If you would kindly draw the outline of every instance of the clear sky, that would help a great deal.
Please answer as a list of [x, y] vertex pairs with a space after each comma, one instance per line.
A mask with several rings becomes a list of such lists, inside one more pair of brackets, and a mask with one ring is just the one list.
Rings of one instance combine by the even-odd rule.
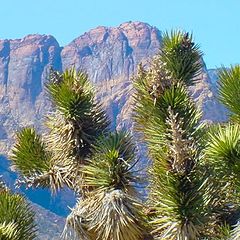
[[240, 0], [120, 0], [35, 0], [2, 0], [0, 5], [1, 9], [0, 20], [0, 39], [11, 38], [20, 38], [30, 33], [49, 34], [53, 35], [62, 46], [68, 43], [75, 38], [87, 31], [100, 25], [107, 26], [117, 26], [122, 23], [128, 21], [142, 21], [157, 27], [163, 31], [177, 28], [193, 32], [196, 42], [200, 44], [205, 55], [204, 58], [208, 68], [214, 68], [223, 65], [228, 66], [232, 64], [240, 63]]

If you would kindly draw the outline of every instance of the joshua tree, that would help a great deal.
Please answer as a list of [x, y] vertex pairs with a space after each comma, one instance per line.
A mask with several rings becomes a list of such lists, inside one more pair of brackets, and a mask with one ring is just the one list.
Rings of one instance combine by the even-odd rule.
[[240, 65], [232, 66], [230, 69], [222, 68], [219, 72], [219, 100], [225, 105], [229, 111], [229, 115], [230, 119], [229, 123], [221, 125], [220, 124], [214, 129], [210, 135], [209, 153], [210, 157], [209, 162], [214, 172], [215, 180], [217, 183], [219, 190], [220, 188], [218, 197], [221, 201], [221, 207], [217, 206], [220, 210], [222, 218], [227, 225], [229, 230], [230, 229], [234, 228], [231, 233], [231, 239], [236, 240], [240, 238], [240, 229], [238, 221], [240, 220], [240, 143], [240, 105], [238, 99], [240, 95]]
[[17, 194], [11, 193], [6, 187], [3, 182], [0, 182], [0, 240], [31, 240], [35, 239], [35, 234], [36, 230], [34, 222], [34, 215], [29, 205], [23, 197]]
[[[219, 73], [219, 93], [221, 102], [232, 112], [230, 123], [207, 126], [201, 123], [201, 112], [196, 107], [188, 87], [194, 85], [198, 80], [198, 76], [201, 70], [201, 53], [197, 45], [192, 42], [192, 37], [182, 32], [173, 32], [170, 36], [166, 34], [163, 38], [163, 44], [160, 52], [152, 61], [147, 71], [140, 65], [138, 73], [134, 83], [136, 91], [135, 98], [135, 115], [136, 129], [142, 134], [142, 138], [148, 147], [149, 156], [152, 160], [152, 164], [149, 168], [149, 175], [150, 183], [148, 204], [149, 208], [149, 219], [154, 239], [190, 240], [199, 239], [225, 239], [229, 237], [231, 229], [240, 217], [239, 202], [240, 144], [240, 128], [239, 124], [240, 114], [240, 106], [236, 96], [240, 96], [240, 66], [233, 67], [229, 70], [223, 68]], [[234, 240], [238, 239], [240, 235], [238, 224], [232, 234]]]
[[107, 239], [132, 240], [143, 239], [146, 233], [141, 204], [138, 200], [135, 185], [138, 179], [134, 166], [137, 161], [134, 144], [130, 135], [123, 131], [115, 132], [110, 131], [108, 120], [100, 105], [96, 103], [94, 91], [88, 80], [87, 75], [72, 69], [66, 71], [62, 74], [52, 71], [47, 88], [50, 98], [55, 108], [53, 113], [48, 116], [46, 123], [49, 130], [46, 134], [41, 136], [31, 128], [27, 128], [18, 133], [17, 140], [12, 156], [14, 166], [18, 169], [22, 176], [19, 182], [36, 187], [50, 187], [53, 194], [65, 185], [74, 190], [78, 197], [78, 202], [67, 219], [67, 223], [64, 233], [67, 239], [71, 237], [78, 239]]
[[[32, 128], [25, 128], [17, 134], [17, 141], [11, 157], [14, 166], [21, 174], [20, 183], [35, 187], [49, 187], [53, 193], [66, 186], [74, 190], [78, 197], [77, 204], [68, 217], [64, 233], [67, 239], [71, 238], [87, 240], [135, 240], [152, 239], [177, 240], [220, 239], [228, 236], [232, 225], [236, 223], [230, 217], [237, 218], [239, 199], [238, 191], [239, 159], [239, 113], [238, 100], [233, 100], [231, 96], [240, 96], [239, 88], [232, 76], [240, 69], [224, 70], [220, 73], [220, 99], [233, 111], [232, 123], [211, 127], [201, 124], [201, 111], [196, 107], [189, 88], [197, 82], [202, 68], [202, 54], [190, 35], [179, 31], [164, 35], [161, 50], [146, 68], [140, 64], [138, 74], [134, 79], [135, 97], [134, 116], [135, 128], [140, 134], [148, 149], [148, 154], [153, 163], [149, 167], [149, 195], [147, 203], [142, 205], [135, 187], [141, 180], [135, 166], [138, 161], [132, 137], [124, 131], [110, 131], [108, 118], [95, 98], [95, 94], [86, 74], [73, 70], [67, 70], [63, 73], [51, 71], [47, 89], [54, 108], [53, 112], [47, 116], [46, 123], [48, 130], [41, 136]], [[233, 232], [237, 236], [239, 226]]]
[[152, 61], [150, 67], [146, 71], [141, 65], [139, 71], [134, 83], [136, 90], [135, 98], [136, 102], [135, 115], [136, 127], [142, 134], [143, 141], [147, 143], [149, 156], [152, 160], [152, 164], [149, 169], [150, 186], [149, 191], [149, 204], [150, 208], [149, 215], [153, 236], [157, 239], [171, 239], [173, 240], [196, 239], [200, 236], [205, 235], [206, 229], [206, 225], [209, 224], [207, 198], [208, 190], [206, 186], [206, 175], [199, 172], [205, 142], [201, 140], [204, 133], [204, 125], [200, 123], [201, 117], [201, 112], [197, 109], [189, 91], [188, 87], [194, 85], [198, 80], [198, 76], [202, 69], [201, 60], [202, 55], [197, 45], [192, 42], [192, 37], [181, 32], [172, 32], [171, 35], [166, 34], [163, 38], [163, 42], [161, 51]]

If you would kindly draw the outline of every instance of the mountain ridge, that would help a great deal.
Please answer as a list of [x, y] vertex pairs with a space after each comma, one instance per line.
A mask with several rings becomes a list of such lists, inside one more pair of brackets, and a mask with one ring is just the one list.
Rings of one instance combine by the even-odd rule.
[[[109, 89], [113, 92], [120, 91], [120, 88], [128, 87], [130, 83], [130, 77], [136, 70], [137, 65], [143, 60], [154, 55], [157, 49], [159, 49], [161, 40], [160, 35], [160, 31], [150, 25], [139, 22], [130, 22], [119, 25], [121, 27], [99, 27], [83, 34], [64, 47], [60, 47], [56, 39], [50, 35], [29, 34], [22, 39], [12, 40], [0, 40], [0, 123], [2, 130], [0, 137], [0, 153], [6, 153], [12, 145], [15, 131], [20, 127], [28, 125], [34, 125], [41, 130], [40, 122], [43, 115], [51, 108], [43, 90], [50, 66], [57, 70], [61, 71], [73, 66], [79, 69], [86, 71], [94, 84], [98, 85], [102, 85], [101, 98], [105, 95], [104, 101], [110, 101], [114, 98], [119, 105], [123, 105], [124, 97], [119, 98], [118, 94], [109, 94]], [[116, 110], [113, 105], [108, 110], [110, 115]]]

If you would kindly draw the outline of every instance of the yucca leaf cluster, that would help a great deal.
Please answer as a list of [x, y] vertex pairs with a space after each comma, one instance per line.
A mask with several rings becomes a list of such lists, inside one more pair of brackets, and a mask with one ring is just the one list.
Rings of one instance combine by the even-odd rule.
[[217, 198], [214, 209], [222, 220], [229, 226], [229, 233], [228, 231], [229, 238], [235, 240], [239, 238], [239, 223], [240, 215], [239, 202], [240, 204], [239, 186], [240, 160], [239, 121], [240, 114], [239, 110], [239, 104], [237, 99], [240, 94], [240, 69], [239, 64], [235, 66], [231, 66], [230, 69], [223, 68], [219, 70], [219, 81], [218, 85], [220, 102], [221, 101], [229, 111], [230, 122], [223, 124], [218, 124], [212, 128], [208, 135], [209, 141], [210, 142], [206, 150], [207, 160], [207, 165], [211, 170], [214, 177], [213, 180], [213, 184], [217, 181], [217, 191], [215, 191]]
[[34, 214], [32, 209], [23, 196], [16, 194], [11, 193], [9, 189], [2, 183], [0, 187], [0, 240], [31, 240], [35, 239], [36, 235], [36, 227], [34, 218]]

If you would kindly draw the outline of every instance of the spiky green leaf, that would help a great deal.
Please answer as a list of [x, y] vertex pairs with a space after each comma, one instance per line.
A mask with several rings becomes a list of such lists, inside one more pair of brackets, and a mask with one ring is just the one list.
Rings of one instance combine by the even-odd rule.
[[7, 189], [3, 191], [0, 191], [0, 239], [5, 240], [31, 240], [35, 239], [35, 235], [36, 229], [34, 221], [34, 215], [29, 205], [22, 196], [15, 194], [10, 193]]
[[191, 86], [198, 80], [197, 78], [201, 71], [202, 67], [202, 62], [201, 58], [203, 53], [199, 50], [199, 46], [193, 42], [193, 37], [188, 33], [180, 31], [172, 31], [170, 34], [166, 33], [163, 35], [161, 52], [159, 57], [164, 64], [165, 69], [169, 72], [172, 79], [177, 80], [183, 81], [187, 86]]
[[230, 69], [224, 68], [220, 69], [219, 72], [219, 87], [218, 85], [219, 91], [219, 96], [220, 100], [230, 111], [233, 115], [233, 119], [237, 120], [238, 124], [240, 121], [240, 105], [238, 100], [240, 97], [240, 65], [235, 65], [237, 66], [231, 66], [231, 68]]
[[109, 121], [105, 113], [102, 109], [101, 105], [96, 103], [94, 90], [86, 74], [82, 72], [78, 72], [73, 69], [70, 69], [60, 74], [56, 72], [47, 85], [47, 88], [51, 99], [56, 108], [56, 112], [50, 116], [47, 121], [47, 124], [50, 130], [50, 141], [54, 146], [54, 142], [62, 145], [63, 150], [70, 155], [81, 159], [90, 153], [91, 144], [94, 143], [95, 139], [106, 131], [107, 131], [109, 125]]
[[86, 179], [85, 183], [90, 187], [103, 188], [109, 188], [120, 189], [126, 192], [134, 194], [134, 187], [139, 181], [136, 170], [134, 167], [137, 161], [136, 157], [136, 153], [132, 138], [131, 139], [130, 135], [124, 132], [116, 132], [110, 134], [106, 136], [102, 136], [96, 143], [93, 148], [92, 156], [88, 163], [84, 168], [83, 171], [86, 175]]
[[14, 147], [12, 151], [11, 158], [14, 167], [15, 167], [20, 171], [22, 175], [27, 176], [31, 176], [31, 174], [42, 173], [49, 170], [50, 166], [50, 155], [47, 150], [46, 147], [41, 138], [40, 135], [37, 134], [33, 128], [24, 128], [24, 129], [17, 133], [17, 142]]

